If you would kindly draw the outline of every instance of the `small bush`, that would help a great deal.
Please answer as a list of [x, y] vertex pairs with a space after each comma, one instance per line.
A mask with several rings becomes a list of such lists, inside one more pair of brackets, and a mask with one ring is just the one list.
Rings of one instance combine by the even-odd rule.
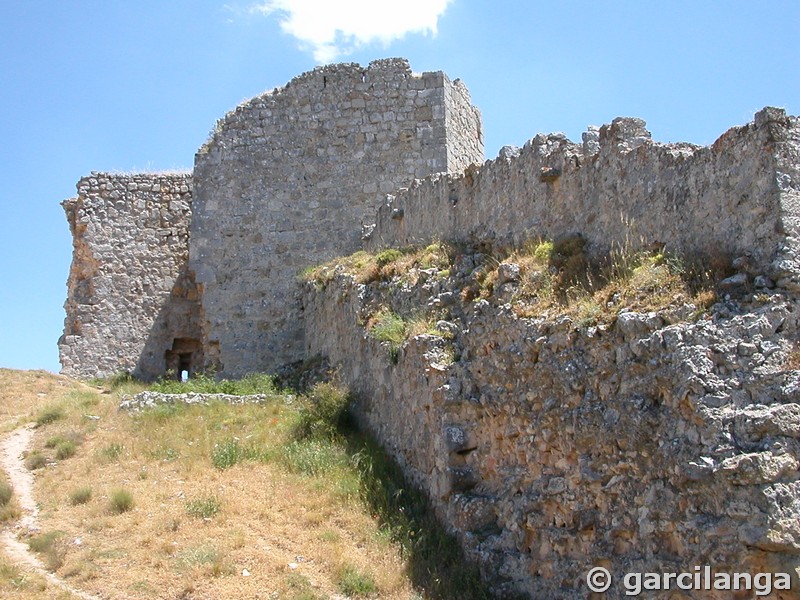
[[234, 569], [228, 558], [216, 547], [211, 545], [205, 545], [199, 547], [188, 549], [180, 553], [177, 557], [180, 564], [184, 567], [190, 568], [201, 565], [205, 566], [209, 575], [216, 577], [234, 574]]
[[36, 418], [35, 422], [37, 427], [49, 424], [64, 418], [65, 414], [63, 408], [60, 406], [54, 405], [45, 408]]
[[99, 455], [104, 459], [109, 461], [113, 461], [118, 460], [124, 451], [124, 445], [120, 443], [112, 443], [107, 446], [99, 450]]
[[10, 501], [13, 495], [13, 489], [11, 485], [6, 481], [0, 480], [0, 507], [6, 506]]
[[89, 487], [82, 487], [74, 490], [69, 494], [70, 503], [75, 506], [85, 504], [91, 499], [92, 493], [92, 489]]
[[58, 460], [63, 460], [71, 457], [75, 455], [76, 451], [76, 445], [74, 441], [70, 440], [63, 440], [56, 446], [56, 450], [55, 455]]
[[315, 593], [310, 580], [304, 574], [293, 572], [286, 575], [286, 585], [291, 591], [291, 596], [292, 600], [320, 600], [322, 597]]
[[345, 566], [339, 572], [337, 578], [337, 585], [341, 593], [349, 597], [363, 597], [377, 592], [377, 587], [371, 575], [363, 572], [352, 566]]
[[221, 500], [215, 496], [210, 496], [187, 502], [186, 507], [186, 511], [189, 516], [197, 518], [208, 519], [216, 515], [220, 512], [222, 505]]
[[213, 465], [218, 469], [223, 470], [229, 468], [242, 461], [248, 457], [248, 453], [236, 438], [226, 440], [221, 443], [215, 444], [211, 452], [211, 460]]
[[295, 428], [295, 437], [300, 439], [309, 438], [333, 438], [340, 432], [342, 428], [348, 425], [350, 420], [349, 405], [349, 396], [345, 390], [330, 383], [319, 383], [313, 387], [308, 396], [301, 406], [298, 423]]
[[554, 249], [554, 245], [552, 241], [543, 241], [534, 245], [533, 245], [530, 251], [531, 255], [538, 261], [544, 264], [550, 261]]
[[16, 565], [3, 559], [0, 559], [0, 583], [2, 584], [9, 585], [16, 589], [27, 588], [30, 584], [29, 575], [23, 571]]
[[387, 264], [395, 261], [402, 257], [403, 253], [399, 250], [395, 249], [387, 249], [382, 251], [376, 255], [375, 259], [379, 267], [381, 267]]
[[66, 545], [63, 541], [64, 532], [58, 531], [53, 531], [33, 536], [29, 538], [28, 543], [30, 550], [37, 553], [41, 556], [46, 567], [51, 571], [56, 571], [63, 565], [66, 552]]
[[370, 336], [380, 341], [386, 341], [395, 344], [402, 344], [405, 339], [406, 323], [400, 316], [388, 309], [383, 309], [376, 313], [373, 318], [375, 323], [370, 330]]
[[46, 458], [39, 451], [33, 450], [35, 451], [30, 452], [24, 460], [25, 467], [29, 470], [35, 470], [44, 467], [46, 464]]
[[127, 489], [118, 489], [113, 491], [110, 497], [110, 509], [113, 514], [121, 514], [130, 511], [134, 505], [133, 495]]

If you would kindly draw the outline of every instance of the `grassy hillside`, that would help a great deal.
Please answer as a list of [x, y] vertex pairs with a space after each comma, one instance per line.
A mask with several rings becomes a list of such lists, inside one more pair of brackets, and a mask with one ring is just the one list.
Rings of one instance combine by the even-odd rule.
[[[89, 386], [46, 373], [0, 370], [3, 434], [28, 421], [37, 423], [33, 444], [24, 462], [36, 475], [35, 494], [40, 506], [39, 533], [24, 538], [48, 568], [73, 586], [108, 598], [283, 598], [304, 599], [356, 597], [389, 598], [486, 598], [474, 572], [465, 567], [455, 544], [436, 527], [419, 496], [405, 489], [397, 472], [373, 443], [346, 426], [347, 395], [331, 386], [322, 384], [305, 396], [279, 393], [266, 378], [248, 383], [270, 396], [263, 404], [158, 407], [135, 414], [117, 410], [121, 395], [145, 389], [139, 383], [123, 380]], [[0, 557], [0, 596], [37, 598], [59, 596], [42, 579]]]

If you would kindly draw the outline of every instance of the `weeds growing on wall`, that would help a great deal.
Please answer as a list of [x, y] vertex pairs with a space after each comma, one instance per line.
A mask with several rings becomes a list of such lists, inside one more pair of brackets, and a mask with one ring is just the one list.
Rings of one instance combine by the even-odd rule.
[[433, 316], [419, 311], [406, 319], [385, 307], [372, 316], [367, 326], [369, 336], [379, 341], [386, 343], [390, 359], [393, 364], [397, 363], [400, 349], [407, 340], [416, 336], [425, 334], [443, 338], [450, 339], [451, 335], [438, 329]]
[[[494, 298], [500, 290], [499, 269], [505, 263], [519, 266], [519, 277], [511, 297], [504, 296], [501, 301], [505, 303], [510, 301], [515, 312], [522, 317], [562, 314], [574, 317], [578, 326], [612, 320], [623, 307], [635, 310], [657, 310], [678, 302], [695, 303], [700, 313], [716, 301], [715, 286], [723, 278], [731, 274], [730, 265], [724, 257], [689, 257], [666, 253], [661, 248], [635, 249], [632, 244], [617, 248], [601, 259], [590, 259], [586, 251], [586, 242], [581, 236], [571, 236], [555, 240], [535, 239], [511, 249], [438, 242], [424, 248], [389, 249], [373, 255], [362, 252], [310, 270], [307, 276], [312, 280], [334, 273], [349, 273], [362, 283], [389, 279], [393, 284], [413, 283], [421, 270], [432, 269], [434, 277], [450, 281], [444, 286], [460, 290], [461, 302]], [[399, 348], [409, 336], [408, 317], [402, 317], [385, 306], [376, 313], [367, 325], [373, 338], [388, 342], [390, 355], [396, 357]], [[458, 272], [458, 261], [466, 255], [475, 262], [469, 273]]]
[[457, 246], [439, 241], [424, 247], [412, 247], [400, 249], [387, 249], [375, 254], [364, 251], [359, 251], [347, 257], [339, 257], [321, 265], [307, 268], [303, 273], [301, 278], [322, 287], [326, 286], [339, 272], [353, 275], [359, 283], [365, 284], [388, 279], [397, 276], [401, 277], [409, 272], [412, 268], [441, 270], [451, 263], [457, 252]]

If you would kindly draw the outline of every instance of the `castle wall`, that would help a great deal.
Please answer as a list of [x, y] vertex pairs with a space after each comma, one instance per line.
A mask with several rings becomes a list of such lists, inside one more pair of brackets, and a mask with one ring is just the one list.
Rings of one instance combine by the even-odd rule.
[[484, 153], [482, 128], [480, 112], [471, 104], [471, 99], [467, 88], [461, 80], [457, 79], [448, 85], [445, 75], [444, 95], [445, 113], [445, 127], [449, 134], [446, 147], [448, 164], [447, 171], [457, 173], [463, 171], [472, 164], [482, 164]]
[[752, 124], [730, 130], [709, 148], [684, 144], [654, 144], [640, 119], [616, 119], [612, 124], [585, 134], [583, 145], [573, 144], [562, 135], [538, 135], [521, 149], [504, 148], [497, 159], [458, 175], [436, 176], [415, 182], [409, 189], [392, 196], [381, 207], [367, 248], [399, 247], [441, 239], [472, 239], [512, 245], [537, 237], [552, 238], [580, 234], [587, 238], [589, 251], [600, 255], [615, 247], [634, 247], [662, 243], [669, 251], [698, 255], [752, 256], [754, 267], [771, 272], [775, 278], [796, 277], [798, 199], [800, 186], [795, 157], [800, 129], [798, 119], [776, 109], [763, 109]]
[[301, 75], [286, 85], [242, 104], [220, 121], [210, 140], [196, 155], [190, 263], [201, 289], [204, 310], [203, 337], [208, 363], [229, 376], [268, 370], [303, 357], [303, 319], [296, 278], [304, 267], [359, 249], [362, 223], [372, 221], [375, 210], [387, 193], [430, 173], [453, 170], [484, 159], [479, 115], [462, 84], [454, 84], [441, 72], [412, 75], [406, 60], [378, 60], [366, 68], [353, 64], [332, 65]]
[[[77, 197], [62, 202], [73, 237], [73, 258], [69, 276], [64, 335], [58, 341], [63, 374], [81, 378], [104, 377], [127, 371], [145, 379], [151, 379], [165, 374], [167, 357], [178, 339], [176, 350], [185, 354], [199, 351], [192, 341], [199, 337], [198, 322], [199, 310], [195, 288], [187, 268], [192, 179], [190, 175], [117, 175], [94, 173], [77, 183]], [[195, 355], [195, 363], [203, 358]]]
[[[457, 271], [446, 275], [427, 270], [364, 286], [345, 273], [305, 288], [308, 355], [326, 355], [356, 399], [355, 415], [430, 499], [443, 523], [456, 535], [500, 599], [519, 593], [533, 599], [587, 598], [586, 575], [595, 566], [607, 567], [615, 582], [607, 597], [626, 598], [622, 582], [626, 573], [692, 572], [696, 565], [708, 565], [717, 573], [786, 573], [792, 577], [792, 590], [776, 597], [800, 598], [796, 569], [800, 543], [800, 462], [800, 391], [797, 372], [785, 366], [798, 332], [797, 301], [780, 294], [733, 312], [721, 303], [704, 319], [694, 320], [695, 306], [678, 306], [652, 313], [622, 312], [613, 322], [586, 328], [565, 315], [520, 319], [502, 299], [461, 302], [458, 294], [466, 283]], [[452, 340], [426, 334], [408, 340], [391, 360], [386, 344], [372, 338], [363, 327], [377, 306], [389, 306], [400, 315], [412, 315], [431, 304], [448, 307], [438, 326], [454, 335]], [[704, 591], [702, 598], [728, 600], [731, 591]]]

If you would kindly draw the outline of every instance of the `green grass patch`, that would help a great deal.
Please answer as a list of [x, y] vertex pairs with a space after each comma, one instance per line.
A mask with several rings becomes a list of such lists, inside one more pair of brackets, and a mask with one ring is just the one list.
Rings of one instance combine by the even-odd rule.
[[199, 374], [183, 382], [173, 379], [163, 379], [153, 384], [150, 389], [157, 392], [176, 394], [193, 392], [193, 393], [242, 395], [263, 394], [277, 394], [273, 376], [263, 374], [252, 374], [237, 380], [222, 379], [217, 381], [212, 375], [204, 374]]
[[377, 516], [386, 535], [395, 543], [400, 544], [409, 560], [409, 574], [417, 587], [425, 590], [430, 598], [457, 598], [467, 600], [487, 600], [491, 598], [488, 589], [482, 581], [478, 569], [467, 562], [456, 539], [447, 533], [436, 519], [423, 493], [409, 484], [404, 478], [399, 467], [371, 437], [358, 433], [354, 433], [347, 438], [350, 462], [360, 481], [360, 497], [371, 513]]
[[47, 463], [46, 457], [42, 453], [37, 450], [33, 450], [26, 456], [24, 460], [24, 464], [27, 469], [32, 471], [38, 469], [43, 468]]
[[373, 316], [374, 324], [369, 332], [370, 336], [379, 341], [386, 342], [399, 347], [405, 341], [407, 325], [404, 319], [395, 313], [388, 309], [382, 309]]
[[98, 454], [101, 459], [108, 462], [118, 461], [124, 452], [125, 448], [122, 443], [113, 442], [98, 450]]
[[368, 330], [368, 335], [374, 339], [387, 344], [390, 360], [394, 364], [396, 364], [399, 356], [399, 351], [407, 337], [407, 333], [408, 325], [404, 319], [389, 309], [384, 308], [374, 315], [372, 319], [374, 324]]
[[378, 266], [381, 267], [398, 260], [402, 257], [404, 253], [400, 250], [396, 249], [387, 249], [380, 252], [375, 256], [375, 260]]
[[346, 390], [331, 383], [321, 383], [314, 386], [305, 398], [301, 399], [299, 414], [294, 432], [295, 437], [299, 439], [308, 438], [333, 438], [351, 424], [351, 416], [349, 410], [350, 399]]
[[30, 576], [22, 570], [17, 565], [0, 558], [0, 585], [5, 585], [10, 587], [15, 590], [25, 589], [31, 587], [33, 583]]
[[322, 596], [318, 595], [314, 590], [311, 582], [308, 577], [300, 573], [293, 572], [288, 574], [285, 579], [285, 585], [290, 591], [290, 598], [293, 600], [321, 600]]
[[55, 451], [55, 457], [59, 460], [63, 460], [71, 457], [75, 455], [77, 448], [76, 443], [71, 440], [63, 440], [56, 446]]
[[176, 555], [179, 566], [184, 569], [200, 566], [205, 566], [211, 576], [216, 577], [233, 574], [234, 569], [226, 556], [214, 545], [205, 545], [188, 549], [181, 552]]
[[121, 514], [132, 510], [134, 506], [134, 499], [132, 493], [124, 488], [113, 490], [109, 499], [109, 510], [114, 514]]
[[47, 569], [51, 571], [56, 571], [63, 565], [66, 552], [66, 544], [64, 540], [64, 532], [60, 531], [51, 531], [32, 536], [28, 540], [28, 545], [30, 550], [38, 554], [44, 563]]
[[66, 414], [63, 407], [60, 405], [52, 405], [43, 409], [36, 417], [35, 421], [37, 428], [55, 422], [64, 418]]
[[85, 486], [87, 487], [81, 487], [74, 490], [69, 494], [69, 500], [72, 505], [79, 505], [86, 504], [91, 499], [92, 495], [92, 491], [91, 487]]
[[336, 581], [337, 586], [341, 593], [349, 597], [366, 597], [379, 591], [371, 574], [364, 572], [353, 566], [348, 565], [341, 568], [337, 574]]
[[342, 476], [342, 470], [348, 466], [348, 458], [341, 446], [333, 441], [324, 439], [307, 439], [293, 441], [282, 447], [278, 455], [281, 464], [291, 472], [309, 476], [317, 476], [329, 474], [331, 479]]
[[192, 517], [202, 519], [209, 519], [217, 515], [220, 511], [222, 507], [222, 502], [217, 496], [213, 495], [186, 502], [186, 513]]
[[218, 469], [223, 470], [231, 467], [243, 461], [257, 458], [258, 454], [253, 448], [244, 446], [237, 438], [230, 438], [214, 445], [211, 452], [211, 463]]

